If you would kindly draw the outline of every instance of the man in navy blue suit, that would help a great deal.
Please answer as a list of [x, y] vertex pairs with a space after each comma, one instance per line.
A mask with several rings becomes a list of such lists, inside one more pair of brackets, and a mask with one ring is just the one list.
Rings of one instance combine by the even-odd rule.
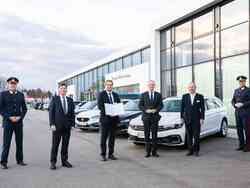
[[22, 92], [17, 91], [17, 85], [19, 81], [16, 77], [11, 77], [7, 80], [8, 86], [8, 90], [4, 91], [0, 94], [0, 114], [2, 115], [3, 119], [3, 148], [1, 158], [1, 168], [4, 169], [8, 169], [7, 165], [9, 152], [10, 147], [13, 133], [15, 133], [16, 145], [16, 160], [18, 165], [22, 166], [26, 166], [27, 164], [23, 162], [23, 120], [26, 114], [27, 110], [27, 109], [24, 96]]
[[67, 88], [65, 84], [60, 84], [58, 90], [59, 94], [58, 96], [54, 96], [52, 100], [51, 101], [49, 108], [49, 120], [51, 129], [53, 133], [52, 134], [52, 141], [51, 156], [50, 160], [51, 164], [50, 168], [51, 170], [55, 170], [56, 168], [57, 156], [59, 145], [62, 139], [61, 157], [62, 165], [63, 167], [72, 168], [72, 166], [68, 161], [68, 149], [70, 138], [71, 132], [71, 128], [75, 126], [74, 104], [72, 99], [66, 96], [67, 90]]

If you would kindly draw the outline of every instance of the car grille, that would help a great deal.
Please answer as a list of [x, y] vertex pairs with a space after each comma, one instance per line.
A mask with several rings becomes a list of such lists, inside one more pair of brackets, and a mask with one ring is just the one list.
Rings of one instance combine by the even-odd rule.
[[89, 118], [77, 118], [77, 121], [81, 122], [85, 122], [89, 121]]
[[[144, 131], [144, 126], [138, 125], [133, 125], [131, 126], [130, 126], [133, 130], [140, 131]], [[163, 131], [175, 129], [176, 128], [170, 127], [159, 126], [158, 129], [158, 131]]]

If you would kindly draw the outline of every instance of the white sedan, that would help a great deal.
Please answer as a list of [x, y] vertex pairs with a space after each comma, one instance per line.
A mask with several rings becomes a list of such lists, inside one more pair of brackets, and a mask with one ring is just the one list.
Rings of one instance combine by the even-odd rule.
[[[160, 113], [162, 119], [159, 121], [158, 136], [158, 143], [163, 145], [174, 146], [179, 146], [186, 145], [186, 133], [185, 126], [182, 122], [180, 116], [181, 101], [181, 97], [170, 97], [163, 101], [164, 106]], [[226, 138], [228, 130], [228, 116], [225, 108], [221, 100], [215, 97], [208, 97], [210, 98], [205, 97], [205, 109], [206, 107], [205, 115], [205, 119], [204, 123], [201, 127], [201, 135], [200, 133], [201, 138], [210, 135], [214, 134], [218, 134]], [[129, 140], [135, 144], [140, 143], [144, 143], [144, 128], [143, 123], [140, 116], [130, 121], [128, 130]]]

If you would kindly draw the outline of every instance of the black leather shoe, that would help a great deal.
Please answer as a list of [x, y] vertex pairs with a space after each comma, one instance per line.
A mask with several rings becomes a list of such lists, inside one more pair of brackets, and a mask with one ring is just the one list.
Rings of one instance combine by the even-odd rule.
[[62, 163], [62, 166], [68, 168], [72, 168], [73, 167], [72, 164], [71, 164], [67, 161], [66, 161]]
[[246, 152], [250, 152], [250, 148], [249, 150], [247, 147], [244, 147], [243, 151]]
[[106, 156], [101, 156], [101, 159], [100, 160], [104, 162], [108, 160], [107, 159]]
[[108, 158], [111, 160], [118, 160], [118, 158], [113, 155], [110, 155]]
[[156, 158], [160, 157], [158, 153], [152, 154], [153, 157], [158, 157]]
[[6, 163], [1, 163], [1, 168], [4, 169], [8, 169], [8, 167]]
[[241, 146], [237, 148], [236, 147], [236, 151], [240, 151], [245, 149], [243, 148], [245, 147]]
[[145, 156], [145, 158], [149, 158], [151, 156], [148, 152]]
[[194, 154], [192, 153], [194, 152], [190, 151], [185, 155], [188, 156], [192, 156]]
[[19, 165], [22, 166], [27, 166], [27, 164], [22, 161], [16, 163]]
[[56, 164], [55, 163], [51, 163], [50, 169], [52, 170], [56, 170]]

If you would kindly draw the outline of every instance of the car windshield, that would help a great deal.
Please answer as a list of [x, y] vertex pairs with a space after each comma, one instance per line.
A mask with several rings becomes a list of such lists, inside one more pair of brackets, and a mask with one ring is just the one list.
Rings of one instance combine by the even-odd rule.
[[139, 100], [131, 100], [127, 102], [124, 106], [125, 111], [139, 111], [139, 107], [138, 106]]
[[97, 101], [90, 101], [84, 104], [84, 105], [79, 108], [79, 109], [84, 110], [90, 110], [94, 108], [97, 104]]
[[177, 100], [167, 100], [163, 101], [163, 105], [164, 105], [163, 109], [160, 111], [165, 112], [180, 112], [181, 106], [181, 100], [175, 99]]

